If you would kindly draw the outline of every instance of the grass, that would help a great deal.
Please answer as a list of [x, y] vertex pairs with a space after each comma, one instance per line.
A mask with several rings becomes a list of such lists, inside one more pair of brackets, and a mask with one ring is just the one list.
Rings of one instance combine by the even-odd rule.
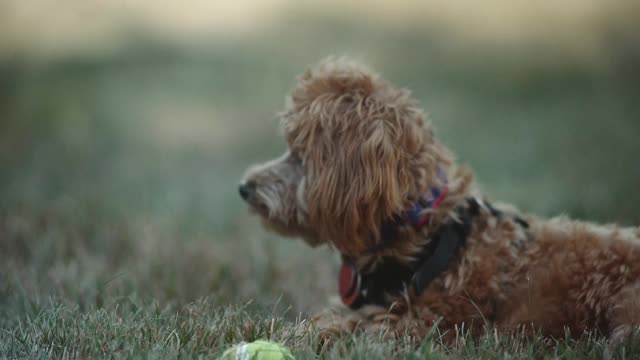
[[428, 109], [440, 139], [476, 170], [479, 184], [492, 198], [512, 202], [525, 210], [549, 216], [564, 213], [600, 222], [640, 223], [640, 196], [635, 190], [640, 179], [636, 155], [640, 150], [637, 57], [631, 48], [610, 46], [606, 62], [572, 57], [560, 43], [526, 44], [517, 48], [481, 50], [476, 44], [452, 43], [443, 34], [417, 29], [408, 31], [340, 21], [295, 23], [300, 32], [275, 28], [259, 41], [249, 40], [232, 44], [182, 45], [140, 36], [117, 52], [94, 57], [65, 56], [52, 61], [6, 60], [0, 68], [0, 358], [92, 358], [96, 357], [215, 358], [235, 342], [266, 338], [283, 342], [300, 358], [492, 358], [631, 358], [640, 355], [638, 346], [613, 347], [600, 337], [586, 335], [579, 339], [523, 339], [514, 334], [488, 332], [478, 339], [462, 336], [458, 346], [443, 347], [436, 332], [426, 339], [382, 340], [383, 334], [370, 333], [341, 339], [332, 347], [321, 347], [308, 318], [335, 294], [337, 262], [328, 249], [310, 250], [298, 241], [284, 240], [263, 231], [237, 198], [236, 183], [248, 164], [270, 158], [284, 149], [274, 116], [298, 72], [330, 53], [349, 53], [375, 66], [395, 83], [410, 87]]
[[339, 358], [372, 359], [403, 358], [407, 359], [440, 358], [500, 359], [519, 358], [599, 359], [606, 358], [636, 358], [640, 353], [640, 345], [630, 342], [624, 347], [615, 347], [600, 338], [587, 334], [579, 338], [547, 339], [540, 336], [528, 341], [517, 334], [504, 335], [490, 330], [478, 338], [467, 336], [462, 331], [456, 344], [448, 347], [442, 344], [437, 330], [432, 332], [423, 339], [404, 338], [394, 341], [387, 340], [384, 333], [370, 332], [339, 339], [329, 347], [320, 343], [311, 323], [300, 316], [290, 320], [283, 317], [287, 309], [256, 309], [252, 304], [223, 306], [211, 299], [200, 299], [182, 306], [162, 305], [133, 295], [120, 299], [114, 306], [87, 312], [51, 301], [41, 307], [35, 306], [27, 312], [31, 314], [0, 336], [5, 354], [9, 356], [27, 356], [31, 358], [141, 357], [184, 358], [217, 358], [227, 348], [240, 342], [267, 339], [287, 345], [297, 358]]

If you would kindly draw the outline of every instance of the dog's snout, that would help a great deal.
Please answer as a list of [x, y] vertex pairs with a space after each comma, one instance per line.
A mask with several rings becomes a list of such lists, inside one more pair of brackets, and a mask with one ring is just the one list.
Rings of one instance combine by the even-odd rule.
[[239, 188], [238, 189], [240, 196], [245, 200], [247, 200], [254, 189], [255, 187], [255, 183], [251, 182], [247, 182], [247, 183], [240, 184]]

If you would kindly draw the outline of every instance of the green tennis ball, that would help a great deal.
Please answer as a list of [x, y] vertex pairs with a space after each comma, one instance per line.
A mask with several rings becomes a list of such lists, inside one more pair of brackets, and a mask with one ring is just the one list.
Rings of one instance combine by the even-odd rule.
[[226, 350], [220, 358], [220, 360], [293, 360], [294, 358], [289, 349], [279, 344], [264, 340], [257, 340], [250, 343], [240, 343]]

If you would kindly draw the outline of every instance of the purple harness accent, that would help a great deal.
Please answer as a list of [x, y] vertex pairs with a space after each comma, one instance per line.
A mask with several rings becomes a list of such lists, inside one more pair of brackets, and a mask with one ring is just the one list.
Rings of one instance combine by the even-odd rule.
[[429, 213], [425, 213], [425, 210], [437, 207], [447, 195], [448, 189], [448, 180], [445, 172], [440, 168], [438, 168], [437, 175], [437, 180], [441, 183], [437, 186], [435, 185], [430, 187], [427, 192], [420, 196], [412, 203], [407, 205], [404, 214], [407, 220], [415, 227], [421, 227], [429, 219]]

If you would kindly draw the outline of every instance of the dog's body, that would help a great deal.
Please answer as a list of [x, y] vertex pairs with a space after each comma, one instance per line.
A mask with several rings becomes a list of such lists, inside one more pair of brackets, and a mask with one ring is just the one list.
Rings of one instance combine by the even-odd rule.
[[[458, 328], [476, 332], [488, 324], [506, 330], [540, 331], [549, 336], [578, 335], [584, 331], [597, 330], [617, 340], [625, 339], [640, 320], [640, 229], [575, 222], [563, 217], [547, 220], [526, 216], [504, 206], [493, 206], [481, 200], [474, 187], [470, 171], [455, 166], [449, 151], [435, 140], [431, 128], [407, 91], [393, 87], [365, 68], [343, 60], [326, 62], [301, 76], [283, 116], [285, 135], [290, 147], [283, 157], [249, 170], [240, 189], [242, 196], [261, 217], [265, 226], [284, 235], [301, 237], [311, 245], [330, 244], [353, 266], [358, 282], [346, 282], [347, 288], [361, 287], [359, 275], [371, 274], [369, 283], [394, 281], [393, 276], [375, 273], [390, 263], [412, 270], [413, 278], [396, 278], [404, 291], [384, 291], [382, 299], [374, 299], [364, 290], [356, 310], [341, 314], [326, 312], [315, 320], [326, 335], [348, 333], [355, 329], [380, 328], [393, 330], [390, 334], [425, 335], [435, 323], [449, 338]], [[419, 224], [407, 220], [406, 209], [437, 183], [441, 172], [445, 180], [436, 191], [441, 197], [416, 211], [422, 220]], [[453, 235], [464, 239], [436, 238], [443, 228], [461, 226], [460, 212], [469, 213], [467, 228]], [[432, 264], [433, 269], [425, 271], [433, 280], [416, 286], [413, 279]], [[439, 255], [448, 252], [444, 268], [438, 271]], [[351, 295], [342, 298], [355, 308]], [[445, 246], [454, 240], [460, 242], [459, 246]]]

